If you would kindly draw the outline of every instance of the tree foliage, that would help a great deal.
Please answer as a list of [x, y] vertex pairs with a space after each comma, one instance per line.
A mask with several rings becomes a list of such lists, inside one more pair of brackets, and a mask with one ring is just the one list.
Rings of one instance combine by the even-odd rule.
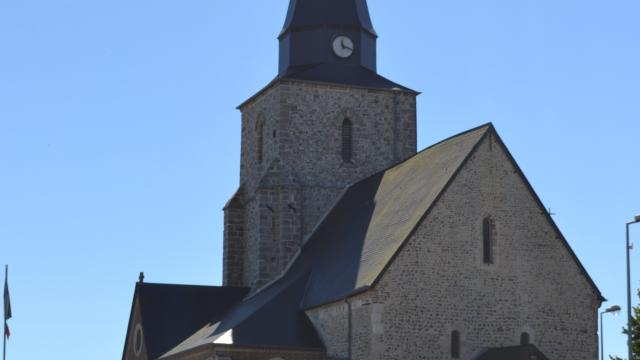
[[[632, 333], [632, 352], [633, 360], [640, 360], [640, 305], [633, 308], [631, 322], [633, 330]], [[629, 333], [629, 328], [624, 327], [622, 332], [626, 335], [630, 334]], [[609, 356], [610, 360], [623, 360], [622, 358], [618, 357]], [[638, 295], [640, 299], [640, 290], [638, 290]]]

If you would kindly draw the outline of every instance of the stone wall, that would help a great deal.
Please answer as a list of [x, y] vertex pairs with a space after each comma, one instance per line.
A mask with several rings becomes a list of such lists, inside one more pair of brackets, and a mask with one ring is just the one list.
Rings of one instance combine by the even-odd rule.
[[325, 345], [327, 350], [327, 357], [331, 360], [343, 360], [348, 359], [350, 350], [349, 327], [350, 305], [345, 302], [337, 302], [321, 307], [308, 310], [306, 313]]
[[327, 359], [332, 360], [365, 359], [373, 359], [375, 355], [381, 353], [384, 342], [384, 326], [382, 319], [384, 304], [377, 301], [373, 290], [342, 301], [307, 310], [306, 313], [325, 344], [327, 351]]
[[[384, 169], [416, 153], [416, 94], [399, 91], [386, 91], [325, 84], [280, 80], [273, 84], [241, 107], [242, 117], [241, 182], [245, 193], [243, 241], [225, 235], [225, 247], [231, 250], [225, 254], [225, 285], [232, 285], [227, 280], [243, 279], [241, 284], [232, 284], [257, 288], [279, 275], [302, 244], [305, 238], [329, 209], [345, 186]], [[342, 160], [342, 123], [347, 118], [353, 123], [353, 158], [349, 163]], [[242, 268], [242, 275], [231, 275], [234, 269]], [[227, 243], [237, 241], [244, 246], [233, 246]], [[242, 257], [242, 261], [228, 260]], [[235, 232], [224, 230], [230, 235]]]
[[[600, 305], [598, 294], [577, 264], [560, 237], [495, 139], [491, 137], [484, 141], [392, 263], [375, 288], [350, 300], [369, 305], [359, 316], [352, 314], [351, 354], [353, 360], [396, 359], [421, 359], [438, 360], [451, 359], [451, 333], [458, 330], [461, 335], [461, 359], [472, 360], [488, 348], [519, 345], [521, 333], [529, 333], [532, 342], [551, 359], [596, 359], [598, 354], [597, 339], [597, 310]], [[328, 354], [344, 356], [344, 340], [333, 335], [343, 333], [344, 320], [332, 314], [345, 305], [338, 303], [307, 311], [325, 342]], [[485, 264], [483, 258], [483, 221], [487, 216], [493, 220], [494, 264]]]
[[263, 286], [284, 270], [301, 247], [301, 214], [298, 208], [301, 196], [299, 188], [295, 187], [275, 187], [273, 188], [258, 188], [257, 197], [260, 206], [259, 228], [257, 232], [259, 243], [258, 252], [253, 254], [247, 254], [247, 261], [258, 262], [257, 275], [251, 285], [255, 288]]
[[244, 260], [244, 256], [247, 247], [245, 234], [244, 230], [245, 224], [244, 204], [240, 201], [241, 194], [237, 193], [234, 197], [224, 209], [224, 249], [223, 280], [225, 285], [230, 286], [241, 286], [244, 282], [245, 267]]
[[[415, 94], [400, 92], [372, 90], [338, 86], [292, 82], [285, 82], [279, 85], [283, 110], [281, 117], [281, 130], [283, 137], [279, 155], [283, 161], [295, 171], [296, 175], [305, 186], [314, 187], [342, 187], [386, 168], [416, 153], [416, 119]], [[351, 163], [345, 163], [341, 156], [342, 140], [342, 123], [347, 118], [353, 123], [353, 157]]]

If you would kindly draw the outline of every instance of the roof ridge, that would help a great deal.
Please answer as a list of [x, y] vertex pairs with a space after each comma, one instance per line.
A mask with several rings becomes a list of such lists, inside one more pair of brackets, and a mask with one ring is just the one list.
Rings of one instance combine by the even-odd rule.
[[489, 348], [489, 350], [508, 349], [514, 349], [521, 348], [532, 347], [537, 348], [534, 344], [528, 343], [530, 344], [512, 345], [511, 346], [495, 347]]
[[595, 293], [603, 302], [608, 300], [603, 295], [599, 288], [582, 263], [555, 221], [547, 210], [539, 195], [535, 190], [522, 169], [519, 165], [506, 145], [498, 133], [494, 131], [498, 144], [503, 150], [531, 195], [532, 195], [534, 201], [542, 210], [543, 214], [560, 239], [562, 244], [566, 248], [581, 272], [585, 277], [595, 291]]
[[233, 286], [201, 285], [179, 284], [157, 283], [152, 283], [148, 282], [140, 283], [137, 282], [136, 284], [141, 287], [149, 286], [154, 287], [162, 287], [185, 288], [190, 288], [213, 289], [247, 289], [248, 287]]

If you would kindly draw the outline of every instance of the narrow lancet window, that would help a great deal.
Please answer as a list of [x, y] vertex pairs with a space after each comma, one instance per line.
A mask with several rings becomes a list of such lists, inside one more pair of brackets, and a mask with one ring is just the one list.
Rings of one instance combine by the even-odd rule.
[[520, 340], [521, 345], [529, 345], [530, 343], [530, 335], [526, 332], [525, 332], [521, 334], [521, 342]]
[[493, 221], [488, 217], [483, 220], [483, 257], [484, 263], [489, 265], [494, 263], [494, 259], [493, 248], [494, 244], [493, 233]]
[[459, 359], [460, 357], [460, 332], [458, 331], [453, 331], [451, 334], [451, 358], [455, 359]]
[[343, 161], [348, 163], [352, 162], [353, 152], [353, 128], [351, 120], [347, 118], [343, 121], [342, 128], [342, 157]]
[[264, 154], [264, 148], [263, 150], [264, 144], [264, 122], [262, 118], [259, 118], [257, 123], [256, 126], [257, 148], [257, 158], [259, 163], [262, 163]]

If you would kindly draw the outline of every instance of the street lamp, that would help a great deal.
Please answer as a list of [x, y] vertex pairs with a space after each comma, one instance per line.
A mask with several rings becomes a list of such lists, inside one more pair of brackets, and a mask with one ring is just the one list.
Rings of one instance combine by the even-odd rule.
[[631, 273], [630, 258], [630, 254], [632, 247], [630, 240], [630, 226], [633, 224], [640, 223], [640, 215], [637, 215], [633, 221], [626, 224], [626, 244], [627, 266], [627, 300], [628, 320], [627, 324], [628, 334], [628, 359], [631, 360], [633, 359], [632, 346], [632, 336], [633, 334], [632, 317], [631, 286]]
[[601, 360], [604, 360], [604, 338], [603, 319], [603, 315], [607, 313], [617, 313], [621, 311], [621, 307], [617, 305], [615, 305], [610, 307], [604, 311], [600, 313], [600, 339], [601, 345], [600, 349], [601, 355]]

